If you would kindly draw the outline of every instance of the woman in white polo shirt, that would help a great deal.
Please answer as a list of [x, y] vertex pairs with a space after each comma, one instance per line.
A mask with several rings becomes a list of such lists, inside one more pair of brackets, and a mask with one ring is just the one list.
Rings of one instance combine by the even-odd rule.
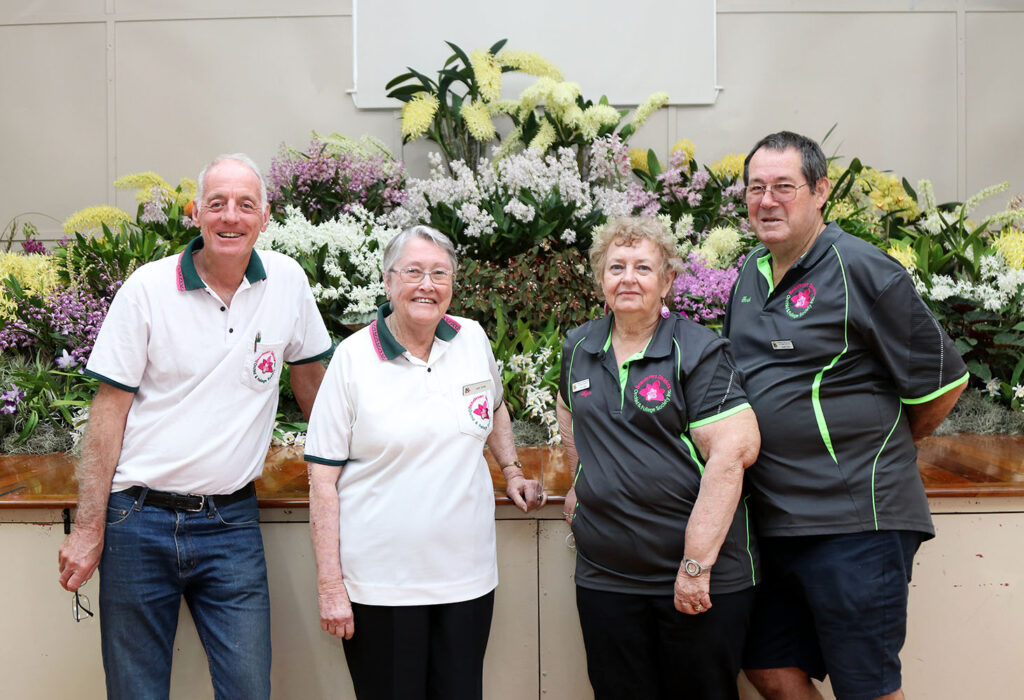
[[457, 263], [452, 242], [431, 227], [416, 226], [397, 235], [385, 248], [382, 267], [389, 301], [380, 308], [376, 320], [338, 345], [311, 414], [305, 453], [310, 471], [311, 528], [317, 564], [321, 627], [344, 641], [345, 655], [359, 700], [395, 698], [481, 699], [482, 669], [497, 582], [493, 485], [482, 452], [485, 441], [503, 468], [509, 496], [523, 512], [544, 504], [541, 484], [524, 478], [517, 459], [499, 373], [487, 337], [476, 321], [447, 315]]

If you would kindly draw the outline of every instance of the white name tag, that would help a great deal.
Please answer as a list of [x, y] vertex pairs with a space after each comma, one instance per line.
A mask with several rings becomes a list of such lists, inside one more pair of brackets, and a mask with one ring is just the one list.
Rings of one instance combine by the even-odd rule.
[[790, 340], [775, 340], [771, 341], [772, 350], [793, 350], [794, 348], [793, 342]]
[[574, 393], [590, 388], [591, 383], [589, 378], [573, 383], [571, 386], [571, 391]]
[[477, 394], [485, 392], [490, 386], [490, 381], [486, 380], [463, 386], [463, 395], [466, 396], [472, 394]]

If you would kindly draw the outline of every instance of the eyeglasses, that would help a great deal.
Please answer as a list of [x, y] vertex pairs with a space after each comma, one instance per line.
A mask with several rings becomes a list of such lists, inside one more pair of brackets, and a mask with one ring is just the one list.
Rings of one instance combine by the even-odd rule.
[[74, 620], [78, 622], [94, 616], [94, 614], [91, 610], [91, 605], [87, 596], [83, 595], [76, 591], [74, 595], [72, 608]]
[[748, 203], [760, 202], [766, 193], [770, 192], [776, 202], [787, 202], [794, 199], [798, 190], [803, 187], [807, 186], [807, 182], [799, 186], [791, 183], [777, 183], [772, 185], [752, 185], [745, 188], [744, 193], [745, 198]]
[[451, 284], [453, 273], [449, 270], [440, 268], [428, 271], [413, 267], [397, 269], [392, 268], [390, 271], [398, 273], [401, 280], [406, 283], [417, 284], [421, 282], [425, 276], [429, 276], [433, 284], [442, 286]]

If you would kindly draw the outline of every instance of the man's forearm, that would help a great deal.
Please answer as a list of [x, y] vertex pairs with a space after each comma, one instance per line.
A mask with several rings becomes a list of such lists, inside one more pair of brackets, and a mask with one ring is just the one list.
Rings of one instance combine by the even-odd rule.
[[315, 399], [326, 370], [320, 361], [311, 362], [290, 366], [290, 386], [298, 404], [304, 416], [309, 419]]
[[104, 530], [106, 508], [108, 503], [112, 480], [119, 458], [122, 447], [126, 418], [135, 395], [101, 383], [90, 409], [90, 414], [82, 449], [82, 454], [76, 469], [76, 480], [78, 484], [76, 527], [98, 531]]

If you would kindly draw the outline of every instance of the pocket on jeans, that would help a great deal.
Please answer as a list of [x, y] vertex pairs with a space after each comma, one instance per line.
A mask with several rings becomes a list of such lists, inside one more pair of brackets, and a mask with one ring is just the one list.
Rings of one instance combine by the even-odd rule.
[[223, 525], [236, 527], [258, 525], [259, 521], [259, 511], [257, 498], [251, 498], [223, 506], [218, 505], [215, 498], [214, 503], [218, 520]]
[[119, 525], [129, 519], [135, 511], [135, 499], [121, 492], [117, 492], [110, 495], [106, 516], [106, 526], [110, 527]]

